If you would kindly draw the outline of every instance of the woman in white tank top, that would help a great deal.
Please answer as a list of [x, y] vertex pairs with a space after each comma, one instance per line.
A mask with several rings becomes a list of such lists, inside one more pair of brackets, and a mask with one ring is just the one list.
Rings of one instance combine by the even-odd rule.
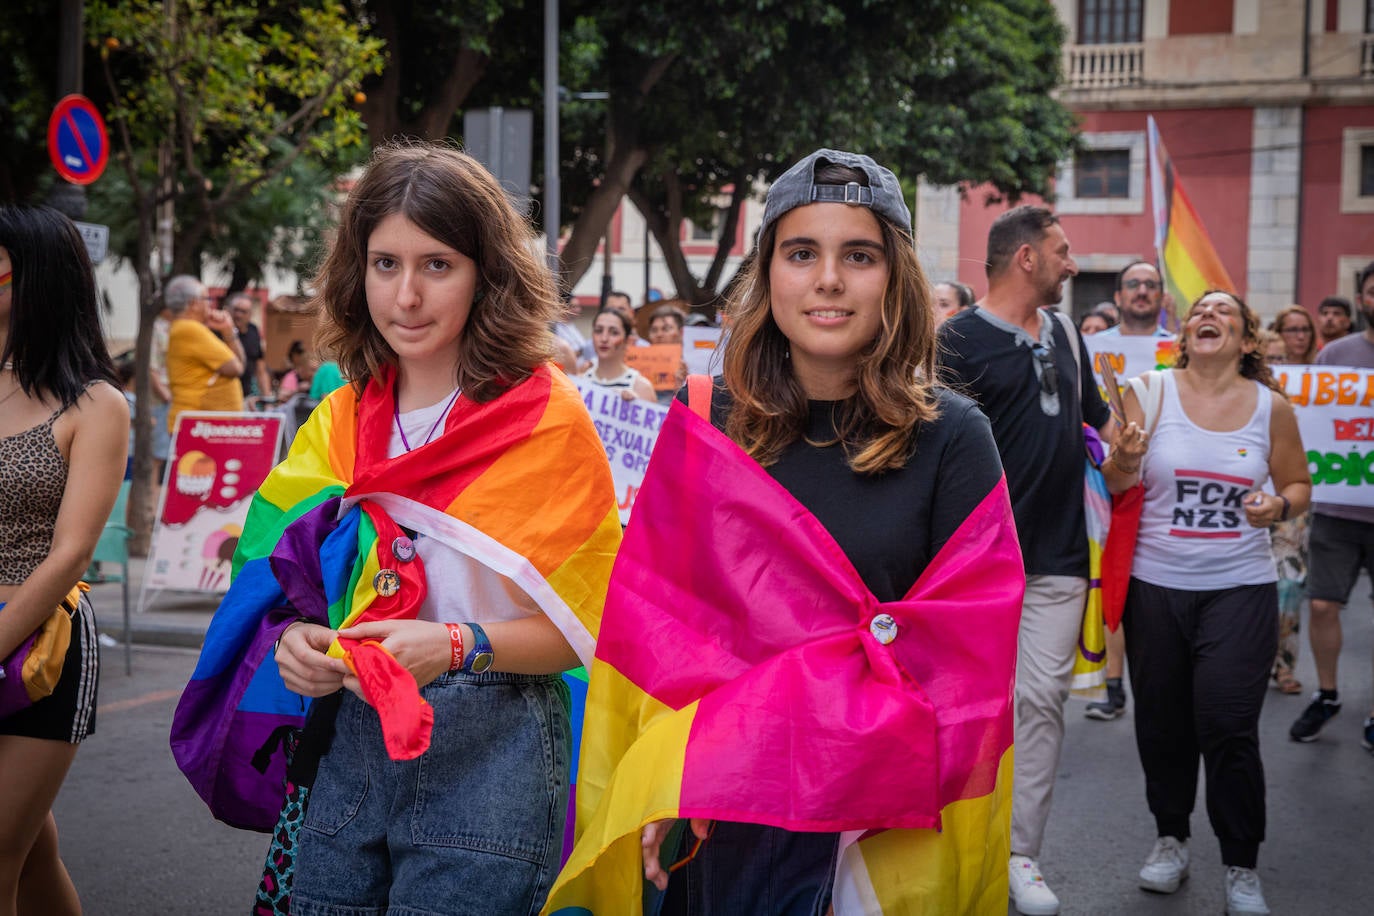
[[655, 402], [656, 398], [651, 382], [638, 371], [626, 365], [625, 356], [632, 327], [629, 320], [622, 313], [610, 308], [602, 308], [595, 317], [593, 325], [593, 343], [597, 358], [596, 364], [583, 373], [583, 377], [602, 387], [619, 388], [627, 401], [637, 398]]
[[[1145, 495], [1124, 618], [1130, 674], [1137, 703], [1136, 736], [1158, 838], [1140, 873], [1140, 887], [1165, 894], [1177, 889], [1189, 870], [1188, 839], [1200, 757], [1207, 773], [1207, 809], [1226, 867], [1227, 913], [1269, 913], [1254, 869], [1265, 826], [1264, 784], [1257, 725], [1276, 646], [1277, 578], [1267, 527], [1306, 510], [1312, 487], [1293, 409], [1271, 377], [1259, 348], [1257, 317], [1238, 297], [1214, 290], [1197, 299], [1184, 319], [1177, 368], [1154, 377], [1164, 387], [1154, 430], [1144, 431], [1144, 410], [1132, 390], [1125, 397], [1126, 426], [1103, 469], [1111, 492], [1122, 492], [1141, 480]], [[1271, 478], [1273, 494], [1261, 490]]]

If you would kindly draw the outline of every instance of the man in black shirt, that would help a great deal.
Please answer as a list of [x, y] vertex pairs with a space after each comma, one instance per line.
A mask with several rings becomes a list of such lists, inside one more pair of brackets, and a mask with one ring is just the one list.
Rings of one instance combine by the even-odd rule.
[[250, 321], [253, 299], [248, 293], [239, 292], [228, 296], [225, 301], [225, 308], [230, 314], [234, 322], [244, 349], [245, 361], [241, 382], [245, 399], [251, 396], [268, 397], [274, 393], [266, 365], [262, 336], [258, 327]]
[[1009, 890], [1018, 911], [1027, 916], [1053, 916], [1060, 902], [1043, 880], [1037, 865], [1063, 737], [1063, 706], [1069, 691], [1089, 575], [1088, 543], [1083, 508], [1085, 450], [1082, 423], [1099, 428], [1108, 442], [1112, 433], [1109, 411], [1100, 396], [1078, 331], [1045, 308], [1061, 301], [1063, 282], [1078, 273], [1064, 231], [1053, 214], [1041, 207], [1020, 206], [999, 217], [990, 229], [987, 254], [988, 296], [976, 307], [956, 314], [940, 327], [940, 359], [945, 380], [975, 399], [989, 418], [1006, 474], [1027, 575], [1027, 585], [1018, 640], [1015, 743], [1016, 751]]

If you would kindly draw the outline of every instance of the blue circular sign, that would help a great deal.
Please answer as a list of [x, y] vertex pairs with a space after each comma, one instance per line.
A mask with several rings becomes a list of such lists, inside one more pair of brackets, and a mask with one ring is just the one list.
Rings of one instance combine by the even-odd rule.
[[81, 185], [90, 184], [100, 177], [106, 167], [109, 151], [108, 137], [102, 117], [92, 102], [83, 96], [74, 94], [64, 97], [55, 107], [48, 124], [48, 149], [50, 158], [59, 175], [70, 182]]

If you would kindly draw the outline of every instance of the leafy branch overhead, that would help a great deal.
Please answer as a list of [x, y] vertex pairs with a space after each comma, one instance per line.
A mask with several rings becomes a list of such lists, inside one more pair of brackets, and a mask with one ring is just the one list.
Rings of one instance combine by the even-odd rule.
[[[140, 317], [136, 349], [138, 402], [151, 403], [151, 387], [147, 376], [153, 324], [160, 306], [160, 282], [153, 269], [155, 251], [169, 272], [200, 274], [202, 253], [255, 244], [289, 245], [292, 232], [318, 221], [331, 180], [365, 155], [365, 130], [358, 112], [363, 79], [383, 70], [383, 41], [369, 36], [361, 7], [329, 0], [243, 4], [226, 0], [95, 0], [86, 7], [86, 33], [99, 56], [98, 75], [87, 87], [105, 114], [121, 179], [92, 196], [93, 216], [133, 235], [111, 239], [116, 249], [130, 256], [139, 280]], [[152, 520], [151, 412], [141, 412], [136, 420], [134, 485], [130, 498], [130, 523], [135, 531], [134, 551], [145, 547]], [[263, 212], [265, 206], [300, 178], [317, 183], [311, 194], [287, 197], [307, 203], [306, 211]], [[161, 205], [174, 203], [175, 221], [166, 237], [159, 239], [156, 221]], [[252, 254], [254, 274], [271, 258], [265, 250]], [[275, 221], [266, 232], [245, 228], [245, 222]], [[239, 276], [244, 251], [233, 258]]]
[[564, 250], [565, 283], [572, 284], [585, 270], [622, 187], [645, 215], [673, 274], [680, 296], [707, 302], [719, 287], [725, 254], [735, 235], [729, 232], [705, 277], [691, 275], [679, 243], [684, 218], [707, 226], [719, 217], [731, 229], [744, 195], [773, 180], [798, 157], [822, 145], [867, 151], [908, 179], [965, 186], [987, 182], [1001, 195], [1047, 192], [1058, 160], [1074, 147], [1074, 117], [1049, 94], [1059, 83], [1063, 30], [1051, 5], [1035, 0], [931, 0], [921, 4], [876, 0], [860, 5], [822, 0], [762, 1], [745, 7], [720, 1], [690, 5], [642, 4], [614, 9], [588, 6], [578, 24], [592, 23], [605, 44], [579, 43], [600, 53], [591, 80], [612, 90], [609, 115], [602, 119], [570, 118], [564, 134], [564, 185], [573, 232]]

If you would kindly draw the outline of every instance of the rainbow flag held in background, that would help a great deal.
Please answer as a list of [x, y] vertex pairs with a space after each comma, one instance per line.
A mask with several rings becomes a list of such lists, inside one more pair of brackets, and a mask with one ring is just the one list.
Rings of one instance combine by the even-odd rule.
[[[423, 564], [395, 554], [396, 539], [406, 528], [443, 543], [515, 582], [559, 628], [585, 665], [591, 661], [609, 574], [621, 536], [615, 497], [602, 445], [575, 388], [561, 372], [545, 367], [486, 404], [459, 397], [439, 438], [394, 458], [387, 458], [395, 408], [392, 372], [369, 384], [361, 397], [348, 385], [326, 399], [300, 430], [285, 461], [274, 469], [253, 499], [234, 561], [232, 585], [213, 617], [200, 659], [175, 713], [170, 744], [178, 765], [217, 818], [238, 827], [268, 831], [275, 825], [284, 796], [285, 758], [279, 751], [286, 732], [303, 724], [309, 701], [287, 690], [271, 657], [272, 644], [291, 621], [302, 618], [334, 628], [372, 620], [414, 616], [425, 592]], [[410, 677], [408, 690], [397, 688], [378, 709], [392, 757], [417, 756], [429, 745], [424, 703]], [[399, 665], [377, 646], [338, 639], [330, 651], [348, 659], [367, 689], [367, 677]], [[400, 590], [392, 592], [382, 572], [396, 573]]]
[[[544, 909], [560, 916], [619, 916], [642, 913], [641, 826], [657, 820], [696, 817], [840, 834], [841, 851], [834, 891], [834, 913], [986, 913], [1006, 909], [1011, 794], [1013, 682], [1024, 573], [1004, 478], [989, 490], [901, 600], [879, 603], [821, 523], [733, 442], [680, 402], [674, 402], [660, 434], [612, 579], [589, 685], [580, 767], [575, 846]], [[884, 644], [876, 615], [895, 620], [896, 638]]]
[[1089, 547], [1089, 585], [1071, 679], [1071, 690], [1077, 695], [1097, 698], [1106, 694], [1102, 688], [1106, 682], [1106, 634], [1103, 609], [1102, 560], [1112, 515], [1112, 498], [1107, 489], [1101, 467], [1106, 452], [1096, 431], [1086, 422], [1083, 426], [1086, 448], [1084, 483], [1084, 514]]
[[[1192, 303], [1208, 289], [1220, 289], [1235, 293], [1237, 289], [1214, 247], [1201, 218], [1185, 193], [1182, 182], [1162, 141], [1155, 118], [1148, 116], [1148, 147], [1155, 232], [1155, 247], [1166, 291], [1172, 295], [1175, 303], [1175, 325], [1167, 329], [1177, 331], [1176, 322], [1185, 314]], [[1161, 313], [1162, 323], [1167, 318]]]

